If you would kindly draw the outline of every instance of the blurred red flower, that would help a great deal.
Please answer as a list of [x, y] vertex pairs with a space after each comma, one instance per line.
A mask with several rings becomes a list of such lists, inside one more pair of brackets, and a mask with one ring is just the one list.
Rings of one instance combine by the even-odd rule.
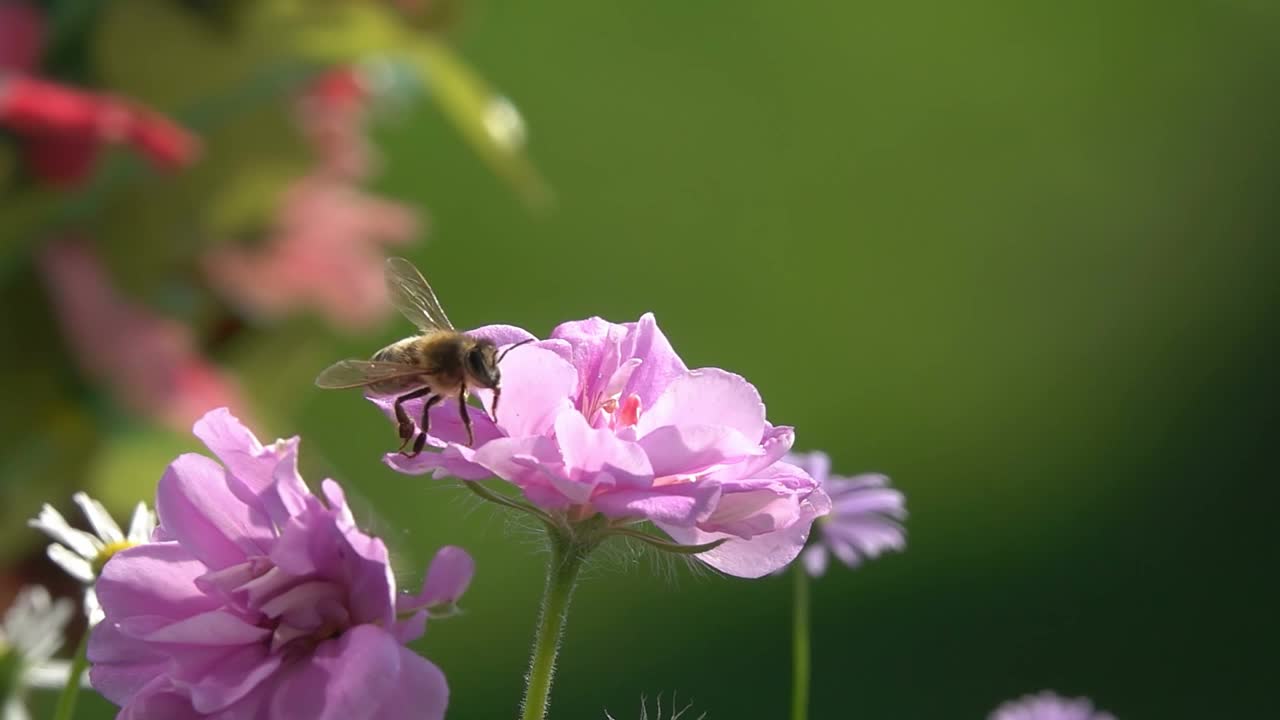
[[44, 41], [44, 21], [37, 10], [25, 2], [0, 3], [0, 127], [20, 135], [22, 153], [27, 166], [40, 181], [58, 187], [74, 186], [87, 178], [103, 145], [110, 142], [130, 145], [160, 169], [173, 170], [191, 163], [198, 151], [197, 137], [163, 116], [125, 99], [91, 92], [42, 79], [38, 75], [38, 64]]

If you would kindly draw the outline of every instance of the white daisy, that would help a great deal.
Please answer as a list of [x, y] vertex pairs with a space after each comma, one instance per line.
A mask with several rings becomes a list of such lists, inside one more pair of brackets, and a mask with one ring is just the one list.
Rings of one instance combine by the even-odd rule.
[[156, 523], [155, 516], [142, 501], [135, 507], [127, 534], [121, 529], [102, 504], [81, 491], [73, 495], [73, 500], [81, 509], [93, 529], [91, 533], [72, 527], [60, 513], [49, 504], [45, 504], [37, 517], [28, 521], [28, 525], [43, 532], [55, 541], [48, 546], [47, 553], [50, 559], [71, 575], [87, 585], [85, 597], [85, 611], [92, 625], [102, 620], [102, 613], [92, 586], [99, 572], [113, 554], [128, 547], [149, 542]]
[[70, 662], [50, 659], [64, 643], [64, 630], [73, 612], [73, 604], [65, 598], [54, 600], [43, 586], [28, 586], [21, 590], [4, 616], [0, 629], [0, 667], [13, 675], [0, 681], [0, 686], [9, 688], [8, 697], [4, 698], [0, 716], [5, 720], [30, 720], [24, 702], [26, 688], [63, 688], [70, 674]]

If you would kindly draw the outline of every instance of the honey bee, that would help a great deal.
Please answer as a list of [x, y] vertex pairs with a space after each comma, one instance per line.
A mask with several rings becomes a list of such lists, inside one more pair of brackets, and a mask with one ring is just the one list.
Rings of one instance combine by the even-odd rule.
[[[474, 434], [466, 400], [471, 389], [486, 388], [494, 392], [490, 415], [495, 421], [501, 392], [499, 364], [506, 353], [529, 340], [510, 346], [499, 356], [497, 344], [490, 340], [472, 337], [454, 328], [426, 280], [410, 262], [402, 258], [389, 258], [385, 264], [386, 283], [393, 305], [420, 330], [421, 334], [398, 341], [376, 352], [370, 360], [349, 359], [335, 363], [319, 374], [315, 385], [326, 390], [365, 387], [375, 394], [396, 397], [393, 405], [401, 443], [399, 451], [411, 457], [422, 452], [427, 437], [430, 409], [446, 398], [458, 398], [460, 417], [468, 435], [468, 445], [474, 445]], [[425, 397], [419, 431], [414, 438], [414, 425], [404, 407], [404, 402]], [[412, 453], [405, 453], [405, 447], [412, 441]]]

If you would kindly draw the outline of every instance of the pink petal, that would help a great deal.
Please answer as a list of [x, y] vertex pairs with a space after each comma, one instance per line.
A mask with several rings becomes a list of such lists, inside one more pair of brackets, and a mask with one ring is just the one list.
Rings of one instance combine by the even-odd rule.
[[772, 573], [784, 567], [794, 560], [803, 548], [809, 532], [809, 525], [798, 523], [779, 532], [759, 535], [747, 541], [720, 533], [705, 532], [696, 528], [684, 528], [663, 524], [658, 525], [674, 540], [685, 545], [701, 544], [728, 537], [726, 542], [714, 549], [694, 556], [699, 560], [720, 571], [733, 576], [747, 578], [758, 578]]
[[502, 365], [502, 395], [498, 411], [498, 426], [510, 437], [547, 434], [560, 411], [571, 405], [570, 398], [577, 384], [577, 370], [553, 351], [538, 347], [523, 347], [506, 357]]
[[639, 438], [638, 443], [644, 450], [653, 468], [654, 475], [658, 477], [695, 474], [718, 464], [741, 459], [751, 455], [758, 455], [762, 452], [758, 441], [748, 438], [732, 428], [721, 425], [670, 425], [658, 428]]
[[168, 536], [177, 540], [211, 569], [220, 569], [244, 562], [249, 555], [263, 555], [270, 546], [274, 535], [270, 519], [262, 509], [249, 506], [230, 491], [223, 468], [208, 458], [194, 454], [181, 455], [167, 468], [158, 485], [156, 505], [160, 522]]
[[627, 324], [628, 333], [622, 342], [621, 357], [625, 359], [637, 357], [643, 360], [639, 368], [633, 372], [623, 394], [638, 394], [643, 407], [651, 407], [673, 381], [687, 372], [687, 367], [674, 350], [668, 340], [658, 327], [653, 313], [646, 313], [635, 323]]
[[454, 604], [468, 588], [475, 571], [475, 561], [464, 549], [454, 546], [446, 546], [438, 550], [430, 565], [420, 593], [414, 600], [417, 607], [429, 607]]
[[[153, 643], [168, 643], [192, 645], [243, 645], [257, 642], [268, 637], [271, 633], [268, 629], [252, 625], [224, 610], [215, 610], [174, 621], [149, 631], [143, 628], [140, 634], [134, 628], [134, 619], [128, 618], [118, 621], [122, 632], [129, 635], [134, 635]], [[136, 620], [146, 622], [148, 618], [136, 618]]]
[[333, 579], [360, 591], [351, 593], [349, 609], [355, 622], [390, 622], [395, 599], [395, 584], [385, 543], [352, 527], [341, 528], [334, 522], [332, 512], [317, 510], [294, 518], [283, 528], [270, 556], [277, 567], [296, 576], [316, 575]]
[[577, 382], [573, 391], [575, 400], [600, 393], [608, 377], [606, 373], [613, 373], [613, 367], [605, 369], [605, 357], [611, 353], [614, 368], [619, 359], [617, 346], [626, 333], [625, 326], [609, 322], [599, 317], [593, 317], [588, 319], [563, 323], [553, 329], [550, 338], [567, 343], [570, 355], [565, 359], [571, 362], [577, 373]]
[[193, 431], [218, 458], [234, 478], [244, 484], [242, 488], [232, 485], [232, 490], [248, 504], [262, 504], [275, 524], [282, 524], [291, 515], [300, 512], [310, 494], [297, 469], [297, 453], [299, 438], [295, 437], [264, 447], [250, 430], [225, 407], [207, 412], [195, 425]]
[[801, 497], [793, 494], [780, 494], [768, 489], [728, 493], [723, 495], [712, 515], [700, 525], [704, 530], [724, 533], [743, 538], [749, 538], [755, 535], [772, 532], [788, 526], [797, 521], [800, 516]]
[[727, 426], [736, 430], [747, 438], [755, 440], [763, 437], [766, 429], [765, 408], [756, 389], [740, 376], [718, 369], [712, 368], [688, 372], [675, 378], [653, 404], [643, 411], [636, 426], [637, 436], [643, 437], [662, 425], [689, 426], [694, 425]]
[[[270, 717], [276, 720], [369, 720], [376, 715], [385, 699], [397, 693], [397, 687], [401, 682], [402, 661], [401, 648], [387, 631], [370, 625], [359, 625], [349, 630], [339, 638], [322, 643], [309, 657], [302, 660], [283, 677], [272, 701]], [[410, 704], [398, 707], [401, 718], [410, 710], [415, 716], [421, 711]]]
[[[386, 453], [383, 458], [384, 464], [398, 472], [411, 475], [431, 474], [436, 478], [449, 477], [465, 480], [482, 480], [492, 476], [492, 472], [482, 465], [474, 461], [476, 451], [457, 445], [451, 445], [437, 452], [426, 451], [412, 457], [399, 452]], [[485, 446], [505, 440], [507, 438], [500, 438], [487, 442]]]
[[638, 444], [619, 439], [612, 430], [605, 428], [597, 429], [591, 428], [581, 414], [573, 410], [568, 410], [557, 415], [554, 423], [556, 438], [562, 453], [568, 479], [592, 487], [604, 483], [621, 486], [642, 487], [649, 485], [653, 479], [653, 470], [644, 451]]
[[664, 524], [658, 525], [675, 540], [683, 544], [700, 544], [727, 537], [725, 543], [712, 550], [696, 555], [698, 559], [721, 571], [734, 576], [749, 578], [761, 577], [776, 571], [793, 561], [804, 547], [814, 520], [830, 510], [830, 499], [820, 491], [813, 491], [800, 502], [794, 521], [778, 530], [754, 535], [748, 540], [724, 533]]
[[400, 676], [392, 692], [382, 698], [381, 709], [371, 720], [402, 720], [405, 708], [414, 708], [414, 718], [421, 720], [444, 720], [449, 698], [449, 690], [444, 675], [437, 666], [406, 648], [400, 646]]
[[[774, 427], [768, 426], [761, 441], [760, 454], [747, 458], [742, 461], [710, 474], [713, 479], [728, 481], [738, 478], [754, 476], [772, 467], [785, 456], [794, 443], [795, 437], [793, 428], [785, 426]], [[818, 483], [812, 480], [808, 484], [816, 487]]]
[[114, 704], [123, 705], [166, 669], [169, 657], [144, 641], [122, 634], [113, 622], [101, 622], [92, 629], [88, 650], [88, 658], [92, 664], [89, 674], [91, 686]]
[[478, 339], [488, 339], [500, 347], [529, 340], [536, 340], [535, 336], [522, 328], [515, 326], [498, 324], [496, 325], [488, 325], [467, 331], [467, 334]]
[[218, 598], [203, 594], [196, 586], [196, 579], [205, 574], [207, 568], [176, 542], [159, 542], [131, 547], [117, 553], [106, 564], [95, 586], [99, 600], [104, 607], [126, 609], [133, 614], [164, 617], [177, 620], [211, 610], [222, 604]]
[[[182, 668], [176, 683], [190, 694], [192, 706], [200, 712], [209, 713], [224, 711], [221, 716], [236, 717], [230, 712], [226, 712], [229, 707], [245, 699], [256, 689], [270, 687], [283, 663], [283, 656], [270, 653], [265, 644], [260, 643], [240, 647], [219, 656], [213, 656], [213, 660], [198, 668]], [[186, 676], [194, 676], [194, 680], [182, 680]], [[250, 710], [242, 705], [241, 710]], [[261, 703], [250, 703], [255, 706]]]
[[547, 481], [536, 468], [562, 465], [563, 460], [553, 439], [541, 436], [527, 436], [519, 438], [502, 438], [486, 444], [475, 453], [474, 458], [476, 463], [486, 470], [479, 479], [493, 475], [521, 487], [543, 484]]
[[202, 720], [208, 717], [193, 708], [189, 698], [175, 688], [169, 678], [165, 676], [153, 677], [148, 686], [144, 688], [124, 705], [115, 720], [153, 720], [160, 718], [167, 720]]
[[715, 483], [682, 483], [643, 489], [621, 489], [605, 492], [593, 497], [590, 502], [598, 510], [610, 518], [643, 518], [654, 522], [684, 527], [690, 527], [700, 520], [705, 519], [720, 497], [720, 489]]

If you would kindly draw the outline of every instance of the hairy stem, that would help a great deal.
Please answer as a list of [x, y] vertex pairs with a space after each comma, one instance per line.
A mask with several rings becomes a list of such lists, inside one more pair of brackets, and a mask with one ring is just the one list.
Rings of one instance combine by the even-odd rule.
[[591, 547], [576, 542], [562, 533], [550, 533], [552, 550], [548, 565], [548, 574], [532, 652], [521, 716], [522, 720], [545, 720], [555, 671], [555, 664], [572, 595], [580, 568]]
[[53, 717], [54, 720], [72, 720], [81, 685], [81, 678], [87, 667], [87, 646], [89, 635], [87, 628], [79, 641], [70, 670], [68, 680], [58, 698]]
[[806, 720], [808, 712], [809, 699], [810, 667], [809, 577], [802, 563], [795, 562], [791, 571], [794, 577], [793, 610], [793, 684], [791, 720]]

